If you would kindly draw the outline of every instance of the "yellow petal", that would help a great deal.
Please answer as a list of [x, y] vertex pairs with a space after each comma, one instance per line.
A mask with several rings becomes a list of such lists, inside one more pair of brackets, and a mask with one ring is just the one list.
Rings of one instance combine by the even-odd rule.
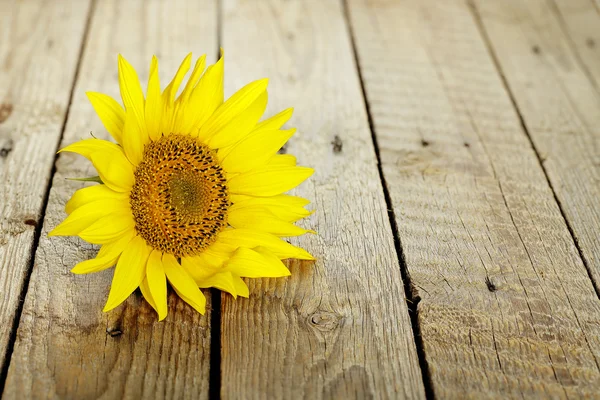
[[297, 196], [283, 194], [274, 196], [266, 197], [258, 197], [243, 195], [231, 195], [230, 197], [231, 201], [235, 204], [260, 204], [271, 205], [275, 206], [280, 205], [284, 207], [303, 207], [310, 204], [310, 200]]
[[154, 250], [149, 257], [146, 268], [146, 273], [148, 288], [155, 303], [154, 307], [159, 316], [159, 321], [164, 319], [167, 315], [168, 306], [167, 305], [167, 286], [165, 273], [162, 260], [162, 253], [156, 250]]
[[89, 227], [100, 219], [112, 213], [122, 213], [126, 211], [121, 201], [117, 200], [97, 200], [81, 206], [75, 210], [61, 223], [48, 234], [49, 237], [54, 236], [74, 236], [78, 234]]
[[151, 249], [140, 236], [135, 236], [123, 252], [117, 263], [108, 299], [103, 311], [106, 312], [111, 310], [126, 300], [133, 291], [141, 285], [146, 273], [146, 263]]
[[96, 258], [83, 261], [77, 264], [71, 271], [72, 273], [79, 274], [84, 274], [98, 272], [113, 266], [117, 261], [121, 254], [129, 244], [135, 235], [133, 231], [132, 231], [113, 242], [109, 243], [103, 245], [97, 255]]
[[199, 82], [190, 95], [189, 104], [189, 110], [196, 110], [195, 117], [192, 123], [192, 128], [189, 132], [196, 132], [214, 112], [217, 108], [223, 104], [224, 94], [224, 90], [223, 86], [224, 80], [224, 57], [222, 52], [221, 58], [214, 65], [209, 67], [201, 78]]
[[272, 196], [280, 194], [289, 190], [297, 186], [313, 174], [314, 169], [305, 167], [282, 167], [277, 169], [267, 168], [256, 169], [246, 173], [236, 175], [229, 180], [228, 185], [231, 193], [258, 196]]
[[102, 244], [109, 243], [126, 234], [129, 232], [134, 230], [135, 224], [133, 217], [130, 211], [124, 212], [112, 213], [99, 219], [78, 234], [79, 237], [90, 243], [97, 244]]
[[91, 160], [91, 154], [99, 152], [106, 152], [107, 154], [111, 154], [116, 151], [121, 151], [119, 146], [115, 144], [105, 140], [97, 139], [93, 138], [93, 139], [80, 140], [67, 146], [59, 151], [59, 153], [64, 152], [71, 152], [79, 154], [85, 157], [89, 160]]
[[118, 192], [129, 192], [134, 184], [134, 170], [132, 165], [128, 160], [122, 150], [119, 148], [108, 151], [95, 152], [91, 154], [90, 158], [102, 181], [111, 189]]
[[268, 84], [268, 79], [263, 79], [248, 84], [237, 92], [218, 108], [202, 126], [199, 132], [199, 138], [207, 143], [213, 148], [219, 148], [236, 142], [252, 130], [264, 112], [267, 101], [266, 89]]
[[276, 236], [268, 233], [256, 231], [251, 229], [228, 229], [223, 231], [219, 235], [219, 240], [225, 243], [240, 247], [252, 248], [261, 246], [266, 248], [281, 259], [292, 258], [307, 260], [315, 260], [309, 253], [302, 249], [292, 245], [280, 239]]
[[182, 257], [181, 264], [188, 273], [196, 282], [200, 281], [217, 272], [225, 261], [211, 255], [203, 254], [199, 256], [187, 257]]
[[143, 92], [140, 83], [138, 76], [134, 68], [119, 54], [118, 59], [120, 92], [126, 112], [133, 112], [139, 130], [145, 128], [145, 120], [144, 115], [145, 109]]
[[181, 261], [181, 266], [185, 269], [187, 273], [197, 284], [205, 279], [210, 276], [218, 272], [218, 270], [202, 264], [195, 258], [187, 258], [183, 257]]
[[295, 131], [294, 129], [284, 131], [280, 130], [262, 130], [248, 136], [236, 144], [226, 157], [222, 158], [221, 165], [227, 172], [239, 173], [246, 172], [267, 163], [287, 141], [291, 138]]
[[277, 236], [298, 236], [307, 233], [315, 233], [314, 231], [301, 228], [289, 222], [283, 221], [278, 218], [267, 209], [260, 207], [246, 207], [242, 208], [230, 209], [228, 213], [228, 223], [235, 228], [250, 228], [265, 232], [271, 233]]
[[206, 300], [204, 295], [199, 289], [195, 281], [188, 274], [172, 255], [168, 254], [163, 254], [163, 264], [166, 275], [173, 288], [181, 298], [195, 309], [203, 315], [205, 312]]
[[88, 98], [100, 119], [106, 129], [117, 142], [117, 143], [121, 143], [122, 133], [125, 117], [125, 112], [119, 103], [111, 97], [102, 93], [90, 92], [85, 92]]
[[312, 212], [303, 208], [309, 201], [300, 197], [285, 195], [280, 195], [269, 197], [257, 197], [241, 195], [231, 195], [230, 198], [233, 204], [230, 208], [230, 212], [236, 210], [250, 207], [251, 208], [259, 207], [269, 211], [278, 218], [284, 221], [291, 222], [295, 222], [312, 214]]
[[172, 132], [182, 132], [191, 133], [196, 122], [198, 113], [199, 110], [193, 108], [193, 104], [189, 101], [190, 97], [200, 78], [205, 67], [206, 55], [202, 55], [197, 61], [185, 87], [178, 99], [176, 101], [175, 114]]
[[85, 274], [99, 272], [115, 265], [119, 257], [120, 256], [116, 256], [111, 258], [107, 257], [100, 258], [98, 257], [80, 262], [71, 270], [72, 273], [77, 274]]
[[153, 56], [151, 61], [148, 84], [145, 108], [145, 118], [148, 135], [150, 139], [157, 140], [160, 136], [160, 124], [163, 108], [158, 67], [158, 61], [155, 55]]
[[231, 123], [221, 129], [216, 133], [207, 141], [207, 145], [212, 149], [216, 149], [234, 144], [241, 140], [243, 138], [248, 135], [252, 128], [265, 111], [268, 100], [268, 93], [265, 91], [243, 112], [232, 118]]
[[276, 115], [258, 123], [253, 131], [266, 130], [277, 130], [281, 128], [291, 117], [293, 113], [293, 108], [289, 108], [284, 110]]
[[269, 251], [262, 247], [257, 247], [256, 250], [240, 247], [226, 264], [225, 270], [229, 271], [238, 276], [253, 278], [272, 277], [282, 277], [291, 275], [291, 273], [279, 258]]
[[291, 167], [296, 166], [297, 162], [296, 157], [290, 154], [277, 154], [272, 157], [267, 161], [266, 165], [271, 168], [282, 167]]
[[141, 162], [145, 145], [150, 141], [146, 130], [141, 130], [135, 119], [135, 115], [129, 111], [126, 116], [123, 132], [123, 148], [130, 163], [136, 166]]
[[114, 191], [104, 184], [101, 184], [82, 188], [76, 191], [71, 198], [65, 205], [65, 212], [68, 214], [72, 213], [74, 210], [88, 203], [99, 200], [114, 200], [121, 201], [128, 204], [129, 202], [129, 198], [127, 194]]
[[190, 52], [182, 62], [174, 77], [165, 90], [162, 97], [163, 105], [163, 110], [160, 128], [160, 131], [166, 135], [174, 131], [174, 126], [176, 122], [176, 118], [180, 104], [174, 103], [175, 97], [184, 78], [190, 67], [192, 54]]
[[185, 87], [177, 101], [184, 103], [188, 100], [194, 88], [195, 88], [203, 73], [205, 68], [206, 55], [204, 53], [196, 62], [194, 68], [187, 82]]
[[237, 295], [246, 298], [250, 297], [249, 296], [249, 290], [245, 282], [238, 276], [232, 275], [232, 282], [237, 293]]
[[173, 103], [177, 92], [184, 78], [190, 67], [191, 63], [192, 53], [189, 53], [184, 59], [181, 64], [173, 79], [169, 84], [165, 90], [163, 94], [163, 100], [169, 104]]
[[218, 289], [229, 293], [235, 297], [233, 298], [237, 298], [237, 294], [236, 287], [233, 281], [233, 277], [231, 273], [227, 271], [216, 273], [198, 282], [198, 285], [203, 288], [213, 287]]
[[139, 287], [143, 296], [153, 309], [158, 312], [156, 304], [153, 298], [149, 288], [147, 276], [142, 281]]

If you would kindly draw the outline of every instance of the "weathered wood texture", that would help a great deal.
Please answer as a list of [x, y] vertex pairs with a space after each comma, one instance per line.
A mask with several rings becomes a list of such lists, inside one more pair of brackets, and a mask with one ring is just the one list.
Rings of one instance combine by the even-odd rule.
[[[597, 287], [600, 286], [600, 205], [600, 91], [596, 81], [585, 70], [593, 71], [598, 78], [600, 65], [590, 57], [586, 57], [587, 64], [583, 64], [577, 49], [565, 35], [556, 12], [546, 1], [536, 0], [524, 2], [510, 0], [501, 2], [477, 2], [477, 9], [494, 51], [529, 133], [540, 156], [553, 188], [570, 223]], [[600, 32], [600, 25], [595, 25], [596, 32]]]
[[[418, 320], [435, 395], [440, 398], [576, 398], [597, 396], [600, 390], [600, 302], [539, 163], [510, 100], [466, 2], [350, 0], [349, 9], [366, 91], [380, 149], [385, 179], [391, 195], [406, 262], [415, 291], [422, 298], [418, 306]], [[550, 126], [548, 110], [534, 107], [534, 97], [564, 119], [579, 112], [576, 108], [560, 111], [551, 103], [559, 98], [543, 89], [560, 85], [556, 76], [550, 76], [532, 62], [525, 62], [533, 44], [520, 41], [527, 17], [516, 18], [501, 11], [504, 2], [481, 2], [485, 4], [486, 24], [493, 25], [503, 57], [531, 100], [530, 111], [537, 118], [546, 118], [546, 130], [563, 126], [556, 121]], [[572, 90], [581, 89], [588, 108], [596, 104], [591, 94], [577, 78], [564, 76]], [[577, 191], [588, 188], [579, 177]], [[564, 152], [576, 151], [566, 149], [566, 138], [560, 148]], [[587, 157], [585, 149], [578, 147], [581, 157]]]
[[287, 147], [288, 152], [297, 155], [300, 164], [315, 167], [317, 173], [296, 192], [312, 200], [316, 212], [304, 225], [319, 231], [319, 236], [309, 236], [293, 241], [307, 248], [317, 257], [317, 263], [291, 262], [291, 278], [272, 280], [250, 280], [251, 299], [235, 301], [225, 295], [222, 310], [222, 396], [227, 399], [240, 398], [424, 398], [424, 391], [399, 268], [360, 86], [349, 36], [339, 1], [237, 1], [224, 1], [223, 16], [223, 45], [228, 53], [226, 91], [230, 93], [252, 79], [270, 76], [270, 114], [291, 105], [296, 111], [290, 125], [299, 127], [297, 135]]
[[548, 0], [550, 9], [557, 13], [558, 19], [568, 40], [570, 46], [576, 59], [581, 63], [582, 68], [589, 76], [597, 88], [600, 88], [600, 9], [598, 4], [594, 4], [594, 0]]
[[[100, 312], [108, 294], [112, 271], [85, 276], [72, 275], [68, 270], [79, 261], [95, 256], [96, 249], [75, 238], [47, 238], [46, 234], [65, 216], [63, 208], [70, 195], [81, 185], [64, 178], [95, 175], [92, 166], [81, 157], [71, 154], [61, 154], [58, 160], [40, 242], [19, 328], [4, 394], [5, 399], [40, 398], [186, 398], [195, 399], [208, 397], [210, 334], [210, 311], [203, 317], [173, 295], [169, 299], [169, 315], [165, 321], [159, 323], [153, 309], [138, 296], [133, 296], [122, 306], [107, 314]], [[214, 1], [196, 2], [103, 0], [96, 3], [62, 146], [88, 136], [91, 130], [98, 137], [108, 137], [85, 96], [85, 90], [106, 92], [118, 98], [117, 53], [121, 51], [139, 71], [142, 81], [147, 81], [149, 64], [152, 54], [161, 57], [161, 81], [166, 84], [187, 52], [207, 52], [212, 61], [217, 53], [216, 6]]]
[[[41, 221], [43, 203], [49, 182], [56, 149], [67, 110], [90, 1], [80, 1], [68, 8], [56, 2], [30, 0], [15, 2], [5, 2], [0, 5], [0, 209], [0, 371], [4, 368], [7, 346], [11, 333], [17, 327], [13, 325], [30, 264], [35, 228]], [[53, 23], [60, 18], [61, 24]]]

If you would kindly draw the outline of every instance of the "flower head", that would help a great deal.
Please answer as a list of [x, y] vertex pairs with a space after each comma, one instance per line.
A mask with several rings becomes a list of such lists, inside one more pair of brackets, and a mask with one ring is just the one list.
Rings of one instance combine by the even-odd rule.
[[74, 143], [61, 150], [77, 153], [89, 159], [98, 172], [98, 184], [77, 190], [64, 208], [69, 216], [48, 235], [77, 236], [101, 247], [96, 258], [79, 262], [71, 272], [82, 274], [100, 271], [116, 265], [110, 292], [104, 311], [110, 310], [122, 303], [137, 287], [163, 320], [167, 314], [167, 280], [180, 297], [202, 314], [205, 310], [205, 298], [199, 288], [214, 287], [237, 296], [248, 297], [248, 288], [241, 278], [280, 277], [291, 274], [281, 260], [286, 258], [313, 259], [309, 253], [284, 241], [281, 237], [301, 235], [310, 232], [293, 224], [311, 213], [303, 207], [310, 201], [283, 193], [305, 181], [314, 171], [310, 168], [296, 166], [295, 156], [277, 153], [294, 133], [294, 129], [280, 129], [292, 115], [291, 108], [259, 123], [267, 105], [267, 79], [248, 84], [224, 102], [223, 87], [223, 58], [205, 70], [205, 56], [199, 57], [179, 97], [177, 94], [191, 65], [191, 53], [184, 60], [170, 84], [161, 93], [156, 56], [152, 58], [146, 97], [143, 93], [136, 71], [119, 55], [119, 82], [124, 108], [108, 95], [88, 92], [89, 99], [107, 130], [117, 143], [93, 138]]

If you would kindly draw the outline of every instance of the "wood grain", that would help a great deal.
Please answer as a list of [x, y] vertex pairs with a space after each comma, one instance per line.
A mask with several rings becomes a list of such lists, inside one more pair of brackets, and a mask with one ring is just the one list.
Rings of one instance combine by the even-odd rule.
[[[349, 9], [368, 101], [381, 153], [384, 175], [390, 192], [408, 270], [418, 297], [418, 320], [434, 393], [437, 398], [593, 398], [600, 391], [600, 302], [539, 163], [466, 2], [350, 0]], [[491, 25], [510, 74], [532, 100], [549, 105], [559, 98], [542, 90], [543, 85], [554, 86], [533, 62], [519, 65], [530, 56], [532, 43], [520, 43], [527, 17], [515, 18], [501, 11], [508, 2], [482, 2], [486, 25]], [[560, 123], [549, 124], [547, 110], [531, 106], [530, 114], [546, 122], [546, 132]], [[554, 108], [555, 115], [566, 119], [579, 111], [571, 109], [560, 113]], [[579, 82], [588, 108], [596, 103]], [[564, 142], [555, 151], [569, 152]], [[538, 92], [528, 84], [539, 80]], [[582, 159], [588, 155], [580, 148]]]
[[249, 81], [266, 76], [270, 78], [270, 114], [293, 105], [296, 111], [290, 125], [298, 127], [298, 132], [286, 148], [287, 152], [297, 155], [300, 164], [315, 167], [316, 173], [297, 192], [313, 201], [316, 212], [304, 225], [319, 232], [318, 236], [306, 236], [292, 242], [306, 248], [317, 257], [317, 262], [290, 262], [292, 277], [284, 279], [249, 280], [251, 297], [247, 300], [223, 296], [222, 319], [222, 398], [247, 398], [349, 398], [424, 398], [424, 391], [399, 268], [359, 81], [341, 5], [339, 1], [272, 1], [228, 0], [223, 5], [223, 44], [228, 53], [226, 91], [230, 93]]
[[594, 0], [550, 0], [549, 7], [557, 13], [558, 21], [561, 26], [569, 44], [574, 57], [579, 62], [582, 69], [589, 77], [596, 88], [600, 88], [600, 7], [594, 4]]
[[[82, 185], [64, 178], [95, 175], [87, 160], [73, 154], [61, 154], [58, 161], [33, 272], [23, 310], [4, 394], [5, 399], [40, 398], [179, 398], [200, 399], [208, 397], [210, 342], [210, 308], [205, 316], [201, 316], [172, 294], [169, 299], [169, 315], [165, 321], [159, 323], [153, 309], [138, 295], [132, 296], [124, 305], [107, 314], [101, 312], [108, 293], [112, 274], [111, 270], [87, 276], [77, 276], [68, 272], [77, 262], [95, 256], [96, 249], [75, 238], [47, 238], [45, 234], [64, 218], [64, 204], [72, 193]], [[194, 51], [198, 56], [205, 51], [213, 61], [217, 53], [216, 27], [217, 19], [215, 2], [161, 1], [129, 1], [110, 0], [97, 2], [94, 12], [62, 146], [89, 136], [90, 130], [98, 137], [109, 137], [85, 97], [85, 90], [106, 92], [118, 98], [117, 53], [121, 53], [138, 69], [141, 81], [147, 82], [150, 59], [153, 53], [160, 57], [162, 82], [165, 86], [187, 52]]]
[[[600, 236], [597, 231], [600, 224], [600, 123], [600, 89], [592, 76], [598, 77], [600, 64], [594, 64], [593, 58], [584, 58], [565, 35], [565, 30], [561, 29], [559, 16], [546, 2], [537, 0], [524, 3], [517, 1], [507, 1], [500, 4], [476, 3], [494, 52], [498, 55], [500, 65], [534, 144], [566, 216], [572, 227], [577, 241], [599, 291], [600, 287]], [[600, 31], [600, 26], [596, 25], [596, 32]]]
[[[47, 192], [55, 152], [62, 130], [74, 78], [90, 1], [79, 1], [68, 9], [55, 2], [29, 0], [16, 2], [3, 2], [0, 6], [0, 183], [0, 312], [0, 371], [4, 370], [9, 339], [16, 328], [14, 322], [31, 261], [32, 248], [36, 228], [41, 221], [43, 203]], [[53, 23], [60, 18], [61, 24]]]

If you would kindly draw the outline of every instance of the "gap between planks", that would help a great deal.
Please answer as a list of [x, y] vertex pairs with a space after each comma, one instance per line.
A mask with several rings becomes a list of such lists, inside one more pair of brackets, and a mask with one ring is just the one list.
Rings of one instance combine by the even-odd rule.
[[362, 96], [364, 101], [371, 137], [377, 161], [377, 168], [383, 191], [389, 219], [392, 231], [395, 250], [398, 258], [398, 266], [400, 270], [405, 290], [407, 306], [412, 328], [425, 391], [425, 395], [427, 399], [434, 399], [434, 395], [430, 372], [425, 354], [418, 318], [418, 305], [421, 300], [417, 293], [414, 289], [414, 285], [410, 277], [403, 251], [394, 209], [383, 170], [379, 145], [374, 127], [372, 114], [367, 94], [359, 57], [357, 51], [355, 33], [349, 14], [348, 7], [348, 0], [342, 0], [343, 11], [349, 36], [351, 43], [355, 66], [360, 83]]
[[[535, 155], [546, 180], [552, 192], [561, 214], [564, 221], [580, 257], [586, 269], [590, 280], [599, 299], [600, 299], [600, 283], [595, 280], [587, 258], [584, 256], [581, 245], [565, 212], [564, 206], [558, 197], [555, 189], [549, 177], [548, 172], [542, 160], [539, 150], [535, 145], [530, 132], [526, 124], [521, 111], [518, 106], [513, 92], [502, 69], [497, 56], [487, 32], [484, 27], [481, 16], [473, 0], [466, 0], [476, 25], [484, 42], [488, 52], [500, 77], [514, 110], [518, 116], [520, 124]], [[585, 72], [588, 78], [597, 90], [595, 82], [589, 71], [583, 63], [576, 48], [571, 41], [577, 61]], [[570, 39], [570, 37], [564, 28], [564, 21], [555, 3], [551, 0], [552, 7], [551, 8], [561, 22], [561, 27], [566, 37]]]
[[[209, 399], [221, 399], [221, 393], [222, 374], [221, 369], [221, 340], [222, 304], [221, 293], [219, 289], [210, 288], [211, 296], [211, 303], [212, 309], [210, 325], [210, 333], [209, 378]], [[222, 6], [222, 0], [216, 0], [216, 33], [217, 53], [214, 60], [219, 60], [221, 54], [223, 22]]]
[[10, 365], [16, 339], [18, 327], [29, 286], [29, 284], [36, 258], [36, 253], [39, 242], [48, 204], [49, 196], [56, 170], [56, 162], [58, 158], [58, 154], [63, 138], [73, 99], [75, 86], [77, 82], [86, 45], [92, 18], [95, 8], [96, 0], [91, 0], [85, 24], [82, 40], [79, 48], [77, 61], [71, 87], [69, 93], [69, 100], [54, 151], [55, 153], [49, 178], [47, 187], [42, 199], [40, 219], [35, 228], [29, 264], [25, 274], [25, 277], [18, 307], [14, 317], [5, 355], [5, 361], [0, 370], [0, 397], [2, 397]]

